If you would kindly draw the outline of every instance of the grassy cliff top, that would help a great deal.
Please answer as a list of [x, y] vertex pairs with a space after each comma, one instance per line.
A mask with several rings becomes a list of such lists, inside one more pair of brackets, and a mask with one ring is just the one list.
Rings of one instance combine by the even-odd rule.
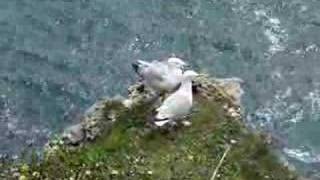
[[[48, 151], [43, 160], [39, 162], [24, 163], [12, 165], [4, 164], [0, 165], [3, 170], [2, 177], [6, 179], [14, 178], [11, 169], [16, 166], [18, 173], [16, 178], [25, 179], [81, 179], [88, 180], [105, 179], [162, 180], [172, 179], [209, 180], [213, 179], [234, 180], [260, 180], [264, 179], [283, 180], [296, 179], [295, 175], [279, 163], [276, 157], [271, 152], [261, 136], [249, 132], [241, 122], [241, 117], [229, 113], [230, 108], [236, 108], [223, 93], [224, 91], [220, 91], [215, 88], [210, 90], [212, 97], [200, 94], [196, 88], [195, 107], [194, 112], [189, 119], [193, 123], [189, 127], [180, 126], [168, 129], [155, 129], [149, 126], [148, 121], [153, 114], [154, 108], [152, 103], [142, 103], [136, 104], [129, 108], [124, 107], [119, 101], [106, 101], [103, 105], [100, 122], [109, 121], [111, 112], [116, 120], [112, 125], [112, 128], [104, 128], [100, 135], [92, 141], [87, 142], [76, 148], [72, 148], [64, 145], [54, 146], [54, 153]], [[105, 126], [106, 122], [99, 125]]]

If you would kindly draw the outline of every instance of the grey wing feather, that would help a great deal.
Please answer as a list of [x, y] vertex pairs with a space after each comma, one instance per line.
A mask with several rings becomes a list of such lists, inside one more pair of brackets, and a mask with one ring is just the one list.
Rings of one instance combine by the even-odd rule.
[[168, 69], [166, 65], [160, 62], [153, 62], [152, 64], [143, 70], [144, 77], [147, 78], [151, 78], [155, 80], [163, 80], [165, 76], [167, 73]]

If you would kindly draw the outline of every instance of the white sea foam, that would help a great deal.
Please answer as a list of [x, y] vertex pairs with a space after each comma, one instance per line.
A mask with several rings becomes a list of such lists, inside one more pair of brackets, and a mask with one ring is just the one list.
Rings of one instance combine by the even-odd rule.
[[311, 151], [300, 149], [296, 149], [284, 148], [283, 151], [286, 155], [297, 160], [301, 161], [305, 163], [319, 163], [320, 161], [320, 155], [315, 155], [310, 152]]
[[257, 121], [253, 123], [257, 123], [260, 128], [268, 130], [274, 130], [273, 127], [274, 127], [276, 123], [278, 128], [282, 129], [282, 127], [286, 127], [285, 131], [287, 132], [291, 130], [290, 129], [292, 126], [293, 128], [296, 123], [303, 121], [304, 111], [301, 104], [297, 102], [289, 102], [289, 99], [291, 99], [292, 93], [292, 88], [288, 87], [286, 90], [282, 91], [281, 90], [277, 91], [273, 98], [268, 101], [266, 101], [264, 105], [259, 108], [255, 111], [256, 120]]
[[268, 54], [272, 55], [278, 52], [284, 51], [286, 47], [285, 43], [288, 39], [288, 35], [286, 31], [283, 27], [281, 27], [281, 20], [275, 17], [271, 17], [265, 10], [257, 10], [255, 11], [254, 11], [257, 20], [262, 22], [263, 24], [264, 30], [264, 34], [268, 39], [271, 43], [268, 50]]
[[317, 88], [312, 91], [308, 93], [308, 95], [303, 98], [306, 103], [307, 106], [310, 106], [310, 112], [312, 119], [310, 120], [318, 120], [320, 117], [320, 90]]
[[[277, 132], [284, 133], [290, 133], [290, 131], [295, 130], [295, 124], [299, 123], [303, 121], [315, 121], [319, 120], [320, 114], [320, 90], [317, 88], [310, 92], [304, 97], [303, 96], [302, 101], [292, 101], [293, 97], [292, 89], [289, 86], [286, 90], [280, 91], [280, 90], [275, 94], [273, 98], [265, 102], [264, 106], [263, 106], [256, 110], [255, 115], [256, 125], [260, 128], [277, 133]], [[320, 155], [307, 148], [303, 147], [287, 147], [282, 150], [287, 156], [302, 162], [307, 163], [320, 163]], [[311, 117], [306, 120], [306, 116]], [[276, 127], [278, 129], [273, 129]]]

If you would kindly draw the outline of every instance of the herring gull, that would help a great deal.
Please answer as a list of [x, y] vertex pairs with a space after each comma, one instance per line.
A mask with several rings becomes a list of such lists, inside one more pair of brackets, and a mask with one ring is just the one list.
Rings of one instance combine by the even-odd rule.
[[132, 64], [133, 68], [142, 79], [144, 84], [149, 87], [156, 92], [170, 92], [177, 88], [180, 84], [182, 79], [183, 72], [182, 68], [187, 64], [182, 60], [180, 59], [175, 57], [171, 57], [166, 61], [157, 61], [155, 60], [151, 62], [143, 61], [144, 60], [139, 60], [135, 63]]
[[155, 124], [158, 126], [162, 126], [171, 121], [177, 119], [181, 118], [189, 114], [191, 110], [192, 106], [193, 97], [192, 92], [192, 79], [198, 75], [197, 73], [191, 70], [186, 70], [183, 74], [181, 85], [178, 90], [173, 93], [165, 99], [161, 106], [155, 111], [157, 111]]

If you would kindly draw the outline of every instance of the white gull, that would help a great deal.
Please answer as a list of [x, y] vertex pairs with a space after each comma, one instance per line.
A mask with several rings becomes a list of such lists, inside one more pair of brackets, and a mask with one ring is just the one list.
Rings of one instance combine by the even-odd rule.
[[139, 60], [135, 63], [132, 64], [133, 68], [142, 79], [144, 84], [149, 87], [156, 92], [170, 92], [177, 88], [180, 84], [182, 79], [183, 70], [181, 69], [187, 64], [182, 60], [180, 59], [175, 57], [171, 57], [166, 61], [156, 61], [149, 62], [141, 60]]
[[157, 112], [156, 116], [155, 125], [160, 126], [162, 126], [169, 122], [183, 117], [189, 114], [191, 110], [193, 102], [192, 85], [192, 79], [198, 75], [197, 73], [191, 70], [190, 70], [183, 72], [183, 76], [182, 80], [181, 85], [177, 91], [173, 93], [165, 99], [161, 106], [156, 110]]

